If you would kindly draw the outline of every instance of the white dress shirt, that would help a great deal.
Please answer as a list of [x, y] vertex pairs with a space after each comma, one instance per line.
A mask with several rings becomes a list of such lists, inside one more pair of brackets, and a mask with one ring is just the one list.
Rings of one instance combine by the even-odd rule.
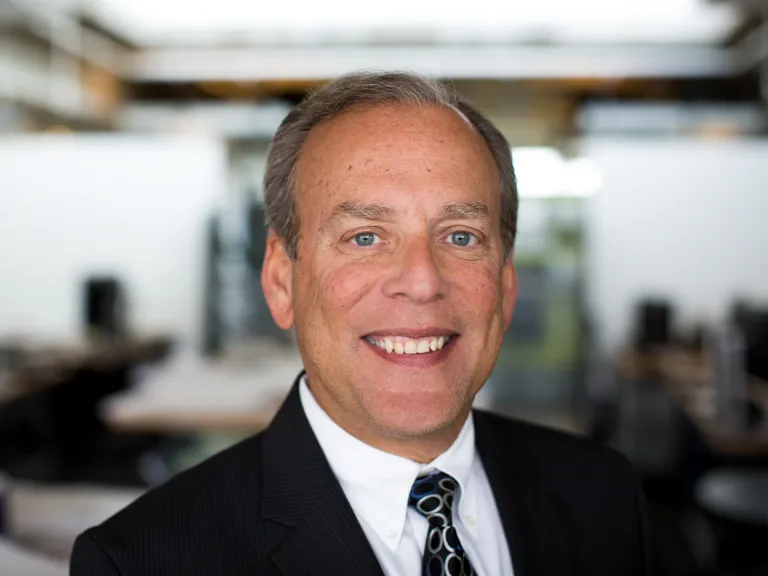
[[408, 506], [409, 493], [417, 475], [436, 468], [454, 477], [461, 489], [456, 493], [459, 500], [453, 519], [459, 538], [477, 574], [481, 576], [513, 576], [513, 570], [504, 531], [489, 482], [476, 449], [473, 420], [471, 414], [451, 447], [429, 464], [425, 465], [379, 450], [353, 437], [334, 422], [316, 402], [304, 378], [301, 379], [299, 394], [306, 416], [386, 576], [420, 576], [428, 523], [426, 519]]

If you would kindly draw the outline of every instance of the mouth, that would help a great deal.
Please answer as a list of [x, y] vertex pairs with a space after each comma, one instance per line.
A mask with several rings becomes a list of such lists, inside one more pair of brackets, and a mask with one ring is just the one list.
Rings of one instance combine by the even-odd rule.
[[435, 355], [446, 349], [460, 335], [447, 331], [437, 330], [432, 333], [426, 332], [418, 334], [370, 334], [363, 337], [366, 342], [388, 355], [397, 356], [412, 356]]

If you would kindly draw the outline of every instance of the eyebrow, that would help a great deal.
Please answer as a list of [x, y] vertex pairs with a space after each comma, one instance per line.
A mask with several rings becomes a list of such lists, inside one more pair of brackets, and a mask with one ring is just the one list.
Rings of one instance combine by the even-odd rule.
[[[369, 204], [346, 201], [337, 205], [325, 221], [325, 226], [331, 226], [345, 217], [349, 217], [373, 221], [394, 221], [397, 217], [397, 212], [389, 206], [378, 204]], [[467, 202], [446, 204], [441, 207], [441, 217], [447, 219], [460, 219], [467, 220], [483, 218], [488, 216], [490, 212], [489, 206], [481, 202]]]
[[396, 211], [392, 208], [388, 206], [377, 204], [366, 204], [348, 201], [344, 201], [336, 206], [326, 220], [326, 226], [329, 226], [346, 216], [361, 219], [375, 221], [390, 221], [396, 219]]
[[465, 203], [455, 203], [443, 205], [441, 212], [443, 218], [460, 219], [465, 219], [467, 220], [483, 218], [489, 215], [490, 211], [489, 207], [485, 204], [481, 202], [469, 202]]

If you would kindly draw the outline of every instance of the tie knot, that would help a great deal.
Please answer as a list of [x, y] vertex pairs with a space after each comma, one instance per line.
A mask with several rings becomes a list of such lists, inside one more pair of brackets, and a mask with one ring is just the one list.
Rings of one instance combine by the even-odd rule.
[[445, 527], [452, 524], [452, 511], [456, 493], [458, 486], [456, 481], [452, 476], [440, 471], [435, 471], [426, 475], [417, 477], [413, 485], [409, 497], [409, 506], [413, 507], [428, 520], [431, 526]]

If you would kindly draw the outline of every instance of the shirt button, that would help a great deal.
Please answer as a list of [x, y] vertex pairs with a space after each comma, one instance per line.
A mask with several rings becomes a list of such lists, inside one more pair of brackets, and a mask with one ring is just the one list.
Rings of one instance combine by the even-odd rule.
[[397, 530], [393, 529], [389, 529], [386, 534], [388, 538], [393, 538], [397, 537], [398, 533]]
[[473, 526], [474, 527], [476, 523], [476, 520], [474, 516], [473, 516], [470, 515], [466, 517], [466, 521], [469, 526]]

